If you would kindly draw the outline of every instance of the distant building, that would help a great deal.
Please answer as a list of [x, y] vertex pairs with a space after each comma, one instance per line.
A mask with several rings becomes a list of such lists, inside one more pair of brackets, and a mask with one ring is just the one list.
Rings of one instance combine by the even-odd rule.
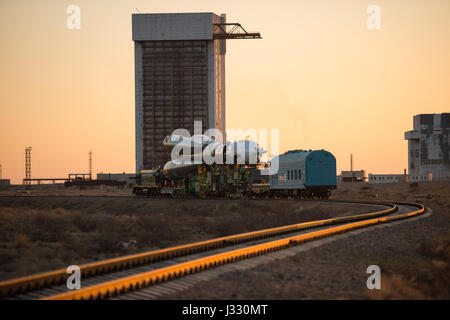
[[134, 173], [98, 173], [97, 176], [97, 180], [100, 181], [108, 181], [125, 182], [127, 186], [131, 186], [135, 184], [135, 180], [136, 174]]
[[363, 170], [359, 170], [361, 171], [341, 171], [341, 181], [344, 182], [364, 182], [366, 177], [365, 176], [365, 171]]
[[9, 189], [10, 185], [10, 180], [8, 179], [0, 179], [0, 189]]
[[371, 183], [394, 183], [405, 182], [406, 180], [406, 175], [404, 174], [368, 174], [368, 182]]
[[443, 113], [441, 114], [420, 114], [413, 117], [413, 130], [405, 132], [405, 139], [408, 140], [408, 160], [409, 182], [440, 179], [446, 179], [450, 178], [450, 113]]

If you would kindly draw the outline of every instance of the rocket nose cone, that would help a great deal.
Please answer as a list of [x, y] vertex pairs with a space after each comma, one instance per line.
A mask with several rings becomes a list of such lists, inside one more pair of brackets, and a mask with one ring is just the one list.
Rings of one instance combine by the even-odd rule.
[[258, 154], [262, 155], [263, 154], [267, 153], [267, 150], [263, 149], [265, 148], [259, 147], [258, 150]]

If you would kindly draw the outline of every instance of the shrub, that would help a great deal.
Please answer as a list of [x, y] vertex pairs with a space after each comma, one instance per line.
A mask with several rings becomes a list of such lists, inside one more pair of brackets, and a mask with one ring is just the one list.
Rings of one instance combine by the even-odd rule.
[[68, 239], [69, 235], [67, 231], [70, 226], [70, 221], [66, 217], [58, 215], [46, 213], [40, 213], [38, 214], [34, 214], [31, 223], [35, 225], [30, 234], [30, 238], [34, 241], [38, 240], [48, 242], [54, 242]]
[[16, 234], [15, 236], [14, 245], [17, 250], [20, 251], [29, 247], [30, 245], [29, 240], [27, 236], [23, 234]]

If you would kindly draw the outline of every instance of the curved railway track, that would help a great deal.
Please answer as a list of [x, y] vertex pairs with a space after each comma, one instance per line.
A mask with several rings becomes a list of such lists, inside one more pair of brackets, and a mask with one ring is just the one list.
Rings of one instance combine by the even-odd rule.
[[423, 205], [415, 203], [360, 201], [335, 201], [334, 202], [373, 204], [384, 207], [384, 210], [364, 214], [313, 221], [240, 234], [159, 250], [101, 261], [80, 266], [82, 288], [78, 290], [68, 290], [66, 284], [68, 275], [64, 269], [11, 280], [0, 283], [0, 299], [102, 299], [114, 297], [167, 281], [230, 263], [298, 245], [308, 242], [357, 229], [390, 222], [422, 214], [425, 210]]

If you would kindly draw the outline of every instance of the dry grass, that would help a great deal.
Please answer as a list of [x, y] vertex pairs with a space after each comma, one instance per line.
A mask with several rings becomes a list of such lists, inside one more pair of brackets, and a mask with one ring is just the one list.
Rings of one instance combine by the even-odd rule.
[[338, 189], [332, 193], [332, 199], [369, 199], [388, 200], [422, 202], [432, 204], [444, 205], [450, 208], [450, 183], [448, 182], [430, 181], [432, 182], [423, 182], [411, 184], [407, 183], [376, 184], [360, 183], [338, 183]]
[[422, 292], [411, 286], [410, 281], [406, 281], [401, 275], [387, 275], [382, 278], [382, 286], [381, 290], [373, 290], [368, 293], [368, 297], [372, 299], [383, 300], [422, 300], [427, 298]]
[[449, 299], [450, 295], [450, 233], [446, 232], [436, 236], [431, 239], [420, 244], [420, 251], [422, 256], [404, 265], [388, 265], [389, 274], [382, 277], [382, 290], [376, 290], [368, 292], [368, 297], [374, 299]]
[[[413, 259], [406, 259], [403, 264], [401, 259], [396, 262], [386, 262], [389, 274], [383, 279], [384, 289], [369, 294], [369, 298], [380, 299], [450, 299], [450, 231], [443, 226], [442, 230], [432, 235], [425, 240], [418, 244], [418, 252], [419, 256]], [[410, 201], [418, 201], [425, 204], [426, 206], [435, 208], [436, 214], [441, 214], [448, 222], [450, 219], [450, 185], [447, 183], [431, 182], [422, 182], [409, 185], [408, 184], [394, 185], [391, 190], [387, 190], [404, 199]]]
[[[250, 200], [187, 200], [109, 199], [63, 199], [5, 198], [0, 200], [0, 280], [65, 267], [71, 264], [80, 264], [102, 259], [228, 235], [267, 228], [355, 213], [364, 210], [377, 210], [370, 206], [366, 207], [328, 204], [322, 205], [312, 202]], [[117, 243], [134, 240], [137, 245], [125, 248]]]

